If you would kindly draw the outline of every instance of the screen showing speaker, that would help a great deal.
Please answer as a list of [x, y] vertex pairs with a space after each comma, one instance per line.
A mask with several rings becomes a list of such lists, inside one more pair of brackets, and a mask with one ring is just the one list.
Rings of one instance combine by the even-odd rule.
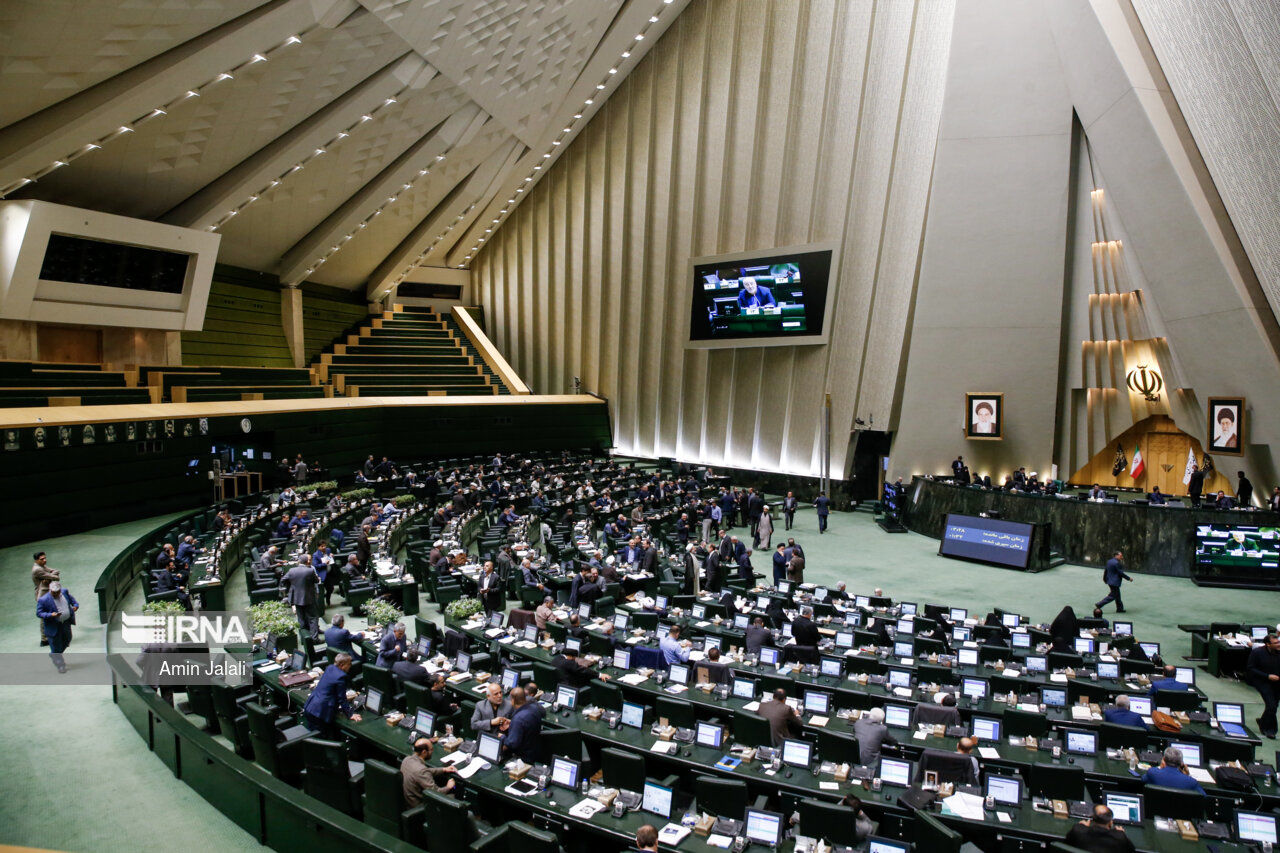
[[753, 256], [738, 255], [694, 260], [692, 271], [692, 301], [690, 323], [690, 342], [694, 345], [709, 343], [736, 342], [740, 345], [760, 346], [764, 343], [825, 343], [829, 282], [833, 265], [832, 250], [798, 251], [780, 249]]

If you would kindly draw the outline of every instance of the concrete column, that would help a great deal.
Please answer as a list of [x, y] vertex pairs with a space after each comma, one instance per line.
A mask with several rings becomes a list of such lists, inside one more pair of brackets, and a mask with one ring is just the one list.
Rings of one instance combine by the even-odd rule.
[[281, 290], [281, 320], [283, 330], [295, 367], [304, 367], [305, 350], [304, 345], [304, 329], [302, 307], [302, 291], [294, 286], [288, 286]]

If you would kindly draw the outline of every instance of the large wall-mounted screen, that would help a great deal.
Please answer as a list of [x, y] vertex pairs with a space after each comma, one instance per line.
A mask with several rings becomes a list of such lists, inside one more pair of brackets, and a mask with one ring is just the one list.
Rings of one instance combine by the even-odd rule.
[[690, 346], [699, 347], [825, 344], [830, 291], [829, 282], [833, 270], [834, 250], [801, 247], [796, 249], [695, 259], [692, 266], [692, 299], [690, 321]]

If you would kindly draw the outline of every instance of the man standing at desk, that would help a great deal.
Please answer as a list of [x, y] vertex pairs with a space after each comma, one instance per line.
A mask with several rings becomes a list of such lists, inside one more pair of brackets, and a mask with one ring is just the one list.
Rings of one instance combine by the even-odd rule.
[[1247, 658], [1246, 669], [1249, 681], [1259, 693], [1264, 703], [1264, 711], [1257, 721], [1260, 733], [1271, 740], [1277, 737], [1277, 702], [1280, 697], [1280, 638], [1274, 633], [1268, 633], [1263, 643], [1253, 647]]
[[756, 615], [745, 631], [745, 648], [748, 656], [757, 656], [761, 648], [767, 645], [772, 647], [773, 641], [772, 632], [764, 626], [764, 618]]
[[956, 481], [963, 484], [968, 484], [970, 479], [968, 469], [964, 462], [962, 456], [958, 456], [952, 463], [953, 476]]
[[319, 615], [317, 607], [319, 578], [311, 564], [310, 555], [303, 554], [298, 563], [285, 574], [283, 581], [287, 586], [287, 602], [294, 607], [300, 628], [314, 639], [319, 637]]
[[353, 721], [360, 721], [361, 717], [358, 713], [354, 713], [346, 698], [348, 687], [348, 675], [352, 662], [351, 656], [341, 652], [336, 656], [333, 664], [326, 668], [303, 708], [304, 723], [309, 730], [320, 732], [322, 737], [332, 738], [338, 735], [334, 723], [339, 709]]
[[391, 630], [385, 633], [381, 638], [376, 664], [381, 667], [389, 668], [404, 655], [407, 648], [407, 642], [405, 638], [405, 625], [398, 622], [393, 625]]
[[486, 561], [483, 566], [483, 570], [478, 583], [478, 592], [486, 612], [490, 613], [502, 610], [504, 594], [502, 587], [502, 581], [495, 569], [492, 561]]
[[820, 534], [825, 533], [827, 529], [828, 519], [830, 508], [830, 500], [825, 494], [825, 492], [820, 492], [818, 496], [813, 503], [817, 513], [819, 530]]
[[820, 635], [818, 627], [812, 618], [813, 610], [811, 606], [804, 606], [800, 614], [792, 623], [792, 635], [797, 645], [816, 648], [820, 642]]
[[1116, 603], [1117, 613], [1124, 613], [1125, 610], [1121, 596], [1121, 585], [1123, 581], [1132, 581], [1132, 578], [1125, 573], [1122, 552], [1117, 550], [1108, 561], [1104, 569], [1104, 583], [1109, 587], [1109, 594], [1095, 605], [1095, 609], [1100, 609], [1108, 603], [1113, 601]]
[[511, 690], [510, 699], [512, 708], [511, 717], [504, 740], [505, 751], [529, 764], [538, 763], [542, 757], [541, 730], [544, 713], [544, 709], [539, 702], [530, 700], [524, 688], [516, 687]]
[[738, 294], [738, 305], [740, 309], [754, 308], [775, 307], [776, 302], [769, 288], [759, 284], [755, 278], [749, 277], [742, 279], [742, 288]]
[[1238, 477], [1236, 501], [1237, 505], [1243, 507], [1248, 507], [1252, 506], [1252, 500], [1253, 486], [1246, 476], [1244, 471], [1238, 471]]

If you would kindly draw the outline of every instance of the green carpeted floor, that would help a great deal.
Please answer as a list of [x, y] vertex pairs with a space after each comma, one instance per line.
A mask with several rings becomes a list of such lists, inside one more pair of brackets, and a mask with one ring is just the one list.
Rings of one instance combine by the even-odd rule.
[[[111, 702], [109, 687], [0, 687], [8, 712], [0, 734], [0, 748], [12, 765], [0, 798], [0, 843], [67, 850], [165, 850], [195, 844], [202, 849], [235, 850], [261, 847], [169, 773], [145, 746]], [[1105, 592], [1099, 569], [1067, 565], [1035, 575], [939, 558], [936, 541], [916, 534], [884, 534], [866, 513], [833, 513], [829, 533], [819, 536], [811, 508], [797, 515], [798, 526], [788, 534], [778, 519], [777, 536], [793, 535], [807, 550], [806, 581], [831, 584], [845, 579], [851, 592], [867, 592], [878, 586], [894, 599], [948, 603], [984, 613], [995, 604], [1046, 623], [1066, 603], [1085, 613]], [[1189, 637], [1176, 629], [1177, 622], [1222, 620], [1274, 623], [1280, 597], [1273, 593], [1196, 588], [1189, 580], [1139, 575], [1123, 589], [1129, 615], [1139, 639], [1159, 642], [1167, 660], [1178, 661], [1189, 649]], [[97, 622], [92, 587], [108, 557], [165, 519], [160, 517], [38, 543], [82, 603], [75, 641], [78, 648], [102, 648], [105, 628]], [[36, 649], [36, 625], [29, 572], [34, 545], [0, 550], [0, 640], [8, 651], [30, 652]], [[1256, 693], [1240, 683], [1212, 679], [1201, 670], [1199, 684], [1213, 699], [1247, 702], [1250, 719], [1260, 711]], [[753, 561], [759, 571], [770, 573], [770, 558], [763, 548]], [[230, 607], [243, 595], [243, 578], [232, 579]], [[429, 603], [424, 615], [437, 615]]]

